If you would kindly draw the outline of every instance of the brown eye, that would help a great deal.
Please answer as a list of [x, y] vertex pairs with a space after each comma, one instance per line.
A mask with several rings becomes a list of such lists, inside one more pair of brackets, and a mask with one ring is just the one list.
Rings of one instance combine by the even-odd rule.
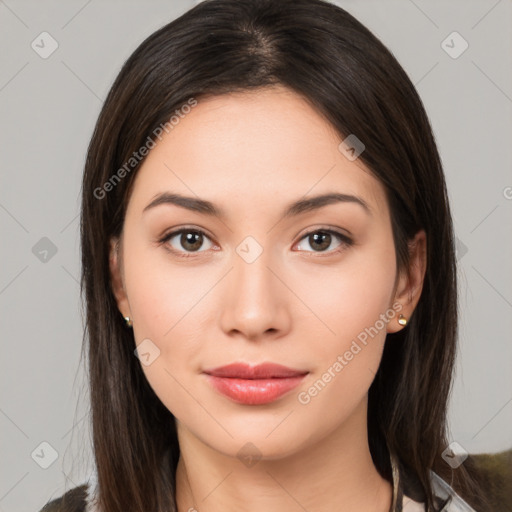
[[321, 251], [328, 249], [331, 243], [332, 236], [330, 233], [322, 232], [317, 232], [308, 236], [308, 240], [312, 248], [317, 249]]
[[[352, 240], [340, 233], [330, 230], [317, 230], [306, 234], [301, 240], [301, 243], [299, 244], [299, 250], [304, 250], [304, 249], [300, 247], [303, 243], [302, 240], [306, 240], [312, 251], [306, 250], [306, 252], [336, 252], [336, 249], [352, 245]], [[339, 244], [328, 250], [331, 245], [336, 238], [339, 240]]]
[[208, 237], [202, 231], [191, 229], [183, 229], [168, 234], [160, 241], [163, 243], [168, 243], [173, 251], [185, 255], [189, 252], [205, 252], [200, 250], [206, 240], [210, 241], [210, 246], [213, 245]]
[[197, 232], [193, 232], [189, 231], [190, 232], [182, 232], [179, 240], [182, 247], [186, 249], [186, 250], [195, 251], [199, 250], [203, 243], [203, 237], [201, 233]]

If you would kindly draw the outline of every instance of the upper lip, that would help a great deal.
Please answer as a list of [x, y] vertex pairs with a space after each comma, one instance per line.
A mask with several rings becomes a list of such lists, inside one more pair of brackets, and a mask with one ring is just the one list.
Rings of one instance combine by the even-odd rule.
[[249, 379], [257, 379], [280, 378], [295, 377], [307, 374], [308, 371], [294, 369], [279, 364], [267, 362], [253, 366], [246, 363], [238, 362], [240, 363], [233, 363], [211, 369], [204, 370], [204, 373], [218, 377]]

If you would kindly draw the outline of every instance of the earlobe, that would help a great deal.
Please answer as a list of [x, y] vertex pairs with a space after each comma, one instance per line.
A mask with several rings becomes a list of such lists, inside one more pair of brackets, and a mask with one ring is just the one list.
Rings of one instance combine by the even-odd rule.
[[120, 242], [118, 238], [114, 238], [110, 240], [109, 262], [109, 266], [111, 282], [111, 288], [116, 300], [120, 312], [124, 317], [131, 316], [127, 297], [123, 281], [120, 257]]
[[394, 303], [399, 303], [401, 307], [400, 311], [396, 318], [389, 322], [387, 332], [396, 332], [406, 326], [408, 321], [419, 301], [423, 287], [426, 270], [427, 260], [427, 245], [426, 234], [424, 230], [419, 230], [409, 244], [409, 249], [410, 261], [409, 268], [400, 276], [396, 291], [394, 298]]

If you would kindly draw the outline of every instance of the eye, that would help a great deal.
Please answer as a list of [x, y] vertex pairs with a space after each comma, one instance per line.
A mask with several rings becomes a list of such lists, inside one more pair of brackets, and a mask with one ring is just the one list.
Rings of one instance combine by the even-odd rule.
[[[313, 251], [306, 250], [306, 252], [323, 252], [334, 253], [339, 252], [345, 248], [352, 245], [353, 241], [345, 235], [336, 231], [329, 229], [318, 229], [308, 233], [300, 239], [307, 242], [303, 245], [308, 245]], [[330, 247], [333, 242], [333, 236], [339, 240], [339, 244], [330, 250], [325, 250]], [[305, 250], [300, 247], [303, 243], [298, 244], [299, 250]]]
[[[195, 253], [205, 252], [215, 246], [206, 233], [199, 229], [191, 228], [182, 228], [165, 235], [159, 242], [163, 244], [167, 244], [169, 250], [180, 257], [193, 257]], [[340, 252], [347, 247], [353, 245], [353, 241], [348, 236], [331, 229], [317, 229], [304, 235], [297, 246], [300, 251], [322, 253], [328, 253], [328, 254]], [[210, 243], [205, 250], [200, 250], [206, 240]], [[302, 240], [306, 241], [304, 245], [309, 245], [311, 250], [302, 248]], [[333, 238], [338, 240], [338, 244], [332, 249]], [[327, 250], [330, 246], [332, 250]]]
[[213, 247], [213, 244], [208, 236], [201, 230], [189, 228], [184, 228], [170, 233], [164, 236], [160, 241], [162, 243], [166, 243], [170, 246], [170, 250], [176, 253], [180, 256], [188, 257], [187, 253], [204, 252], [199, 250], [203, 245], [205, 240], [209, 240], [210, 244], [206, 249]]

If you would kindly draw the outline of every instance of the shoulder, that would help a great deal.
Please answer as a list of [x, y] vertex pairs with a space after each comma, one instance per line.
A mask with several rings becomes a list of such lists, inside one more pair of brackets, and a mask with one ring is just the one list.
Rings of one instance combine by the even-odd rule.
[[[435, 502], [435, 510], [442, 512], [476, 512], [449, 484], [433, 471], [429, 471], [430, 478]], [[401, 464], [400, 478], [401, 482], [400, 486], [403, 494], [402, 505], [403, 512], [424, 512], [426, 499], [423, 487], [417, 475], [411, 470]]]
[[[475, 512], [477, 511], [473, 508], [456, 493], [454, 489], [436, 474], [431, 471], [431, 480], [436, 501], [436, 509], [440, 512]], [[404, 493], [402, 504], [402, 512], [425, 512], [425, 502], [422, 500], [419, 501]]]
[[89, 487], [87, 483], [82, 485], [78, 486], [71, 489], [61, 496], [48, 502], [39, 512], [88, 512], [88, 495]]
[[452, 486], [435, 473], [431, 471], [431, 478], [435, 496], [441, 500], [442, 506], [439, 512], [476, 512], [476, 510], [458, 494]]
[[[512, 449], [494, 454], [472, 454], [463, 462], [466, 470], [472, 479], [485, 494], [485, 510], [499, 511], [512, 510]], [[437, 474], [431, 471], [430, 475], [433, 489], [441, 512], [474, 512], [482, 509], [474, 503], [474, 496], [463, 496], [451, 485]], [[404, 482], [404, 489], [403, 508], [404, 512], [413, 512], [423, 510], [423, 495], [417, 480], [412, 473], [405, 470], [402, 475]]]
[[475, 479], [486, 492], [486, 496], [489, 502], [489, 506], [491, 510], [507, 511], [512, 511], [512, 448], [498, 453], [487, 453], [473, 454], [468, 458], [471, 460], [472, 472]]

